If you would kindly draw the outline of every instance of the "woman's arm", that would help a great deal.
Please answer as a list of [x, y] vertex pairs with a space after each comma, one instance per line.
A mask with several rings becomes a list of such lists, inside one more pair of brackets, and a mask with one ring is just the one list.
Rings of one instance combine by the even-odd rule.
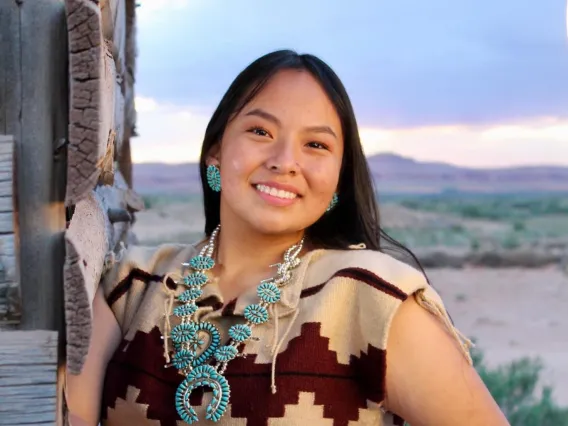
[[121, 330], [111, 310], [106, 301], [101, 286], [95, 294], [93, 305], [92, 335], [88, 352], [82, 372], [78, 375], [67, 374], [65, 391], [67, 404], [69, 411], [70, 426], [97, 426], [99, 421], [102, 392], [107, 364], [121, 341]]
[[457, 425], [470, 426], [500, 426], [509, 424], [477, 373], [460, 351], [456, 343], [437, 318], [418, 305], [414, 298], [410, 296], [402, 305], [394, 316], [387, 343], [386, 368], [386, 395], [385, 408], [403, 418], [413, 426], [453, 426]]

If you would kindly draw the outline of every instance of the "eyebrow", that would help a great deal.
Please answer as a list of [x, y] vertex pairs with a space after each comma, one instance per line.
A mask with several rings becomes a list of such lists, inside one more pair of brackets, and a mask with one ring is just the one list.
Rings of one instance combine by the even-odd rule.
[[[277, 117], [262, 109], [257, 108], [250, 111], [245, 114], [247, 116], [257, 116], [267, 120], [271, 122], [280, 127], [281, 126], [281, 122]], [[310, 126], [305, 128], [306, 131], [317, 133], [326, 133], [331, 135], [337, 139], [337, 136], [333, 130], [329, 126], [325, 125], [318, 126]]]

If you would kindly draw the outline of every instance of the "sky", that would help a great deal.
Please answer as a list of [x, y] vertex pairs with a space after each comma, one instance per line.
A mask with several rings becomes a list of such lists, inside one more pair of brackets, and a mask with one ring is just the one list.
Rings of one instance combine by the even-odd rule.
[[136, 76], [137, 137], [133, 142], [133, 161], [178, 163], [197, 160], [206, 125], [218, 102], [236, 75], [256, 58], [273, 50], [284, 48], [317, 55], [329, 64], [343, 80], [354, 106], [366, 155], [384, 152], [395, 153], [422, 161], [440, 161], [468, 167], [499, 167], [521, 165], [568, 165], [568, 49], [566, 0], [349, 0], [297, 0], [277, 1], [255, 0], [138, 0], [138, 54]]

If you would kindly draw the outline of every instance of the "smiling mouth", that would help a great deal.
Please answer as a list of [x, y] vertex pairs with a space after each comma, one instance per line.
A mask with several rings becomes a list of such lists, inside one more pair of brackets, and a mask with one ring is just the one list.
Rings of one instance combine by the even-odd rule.
[[259, 184], [254, 186], [258, 191], [264, 193], [273, 197], [279, 198], [287, 200], [292, 200], [298, 198], [298, 194], [287, 191], [280, 189], [273, 188], [266, 185]]

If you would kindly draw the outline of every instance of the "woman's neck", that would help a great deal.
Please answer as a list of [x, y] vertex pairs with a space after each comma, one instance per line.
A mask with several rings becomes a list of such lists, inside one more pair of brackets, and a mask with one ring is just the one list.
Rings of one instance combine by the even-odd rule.
[[258, 284], [261, 280], [275, 275], [276, 269], [269, 266], [281, 262], [285, 251], [301, 240], [304, 232], [278, 235], [270, 235], [253, 232], [243, 226], [236, 226], [230, 223], [222, 223], [217, 243], [217, 267], [216, 273], [220, 280], [219, 285], [226, 301], [238, 296], [243, 291]]
[[249, 232], [240, 227], [223, 224], [218, 238], [217, 255], [217, 263], [222, 266], [223, 270], [231, 275], [242, 272], [251, 271], [266, 270], [270, 265], [281, 262], [284, 252], [289, 248], [301, 240], [303, 233], [299, 232], [294, 234], [270, 235]]

